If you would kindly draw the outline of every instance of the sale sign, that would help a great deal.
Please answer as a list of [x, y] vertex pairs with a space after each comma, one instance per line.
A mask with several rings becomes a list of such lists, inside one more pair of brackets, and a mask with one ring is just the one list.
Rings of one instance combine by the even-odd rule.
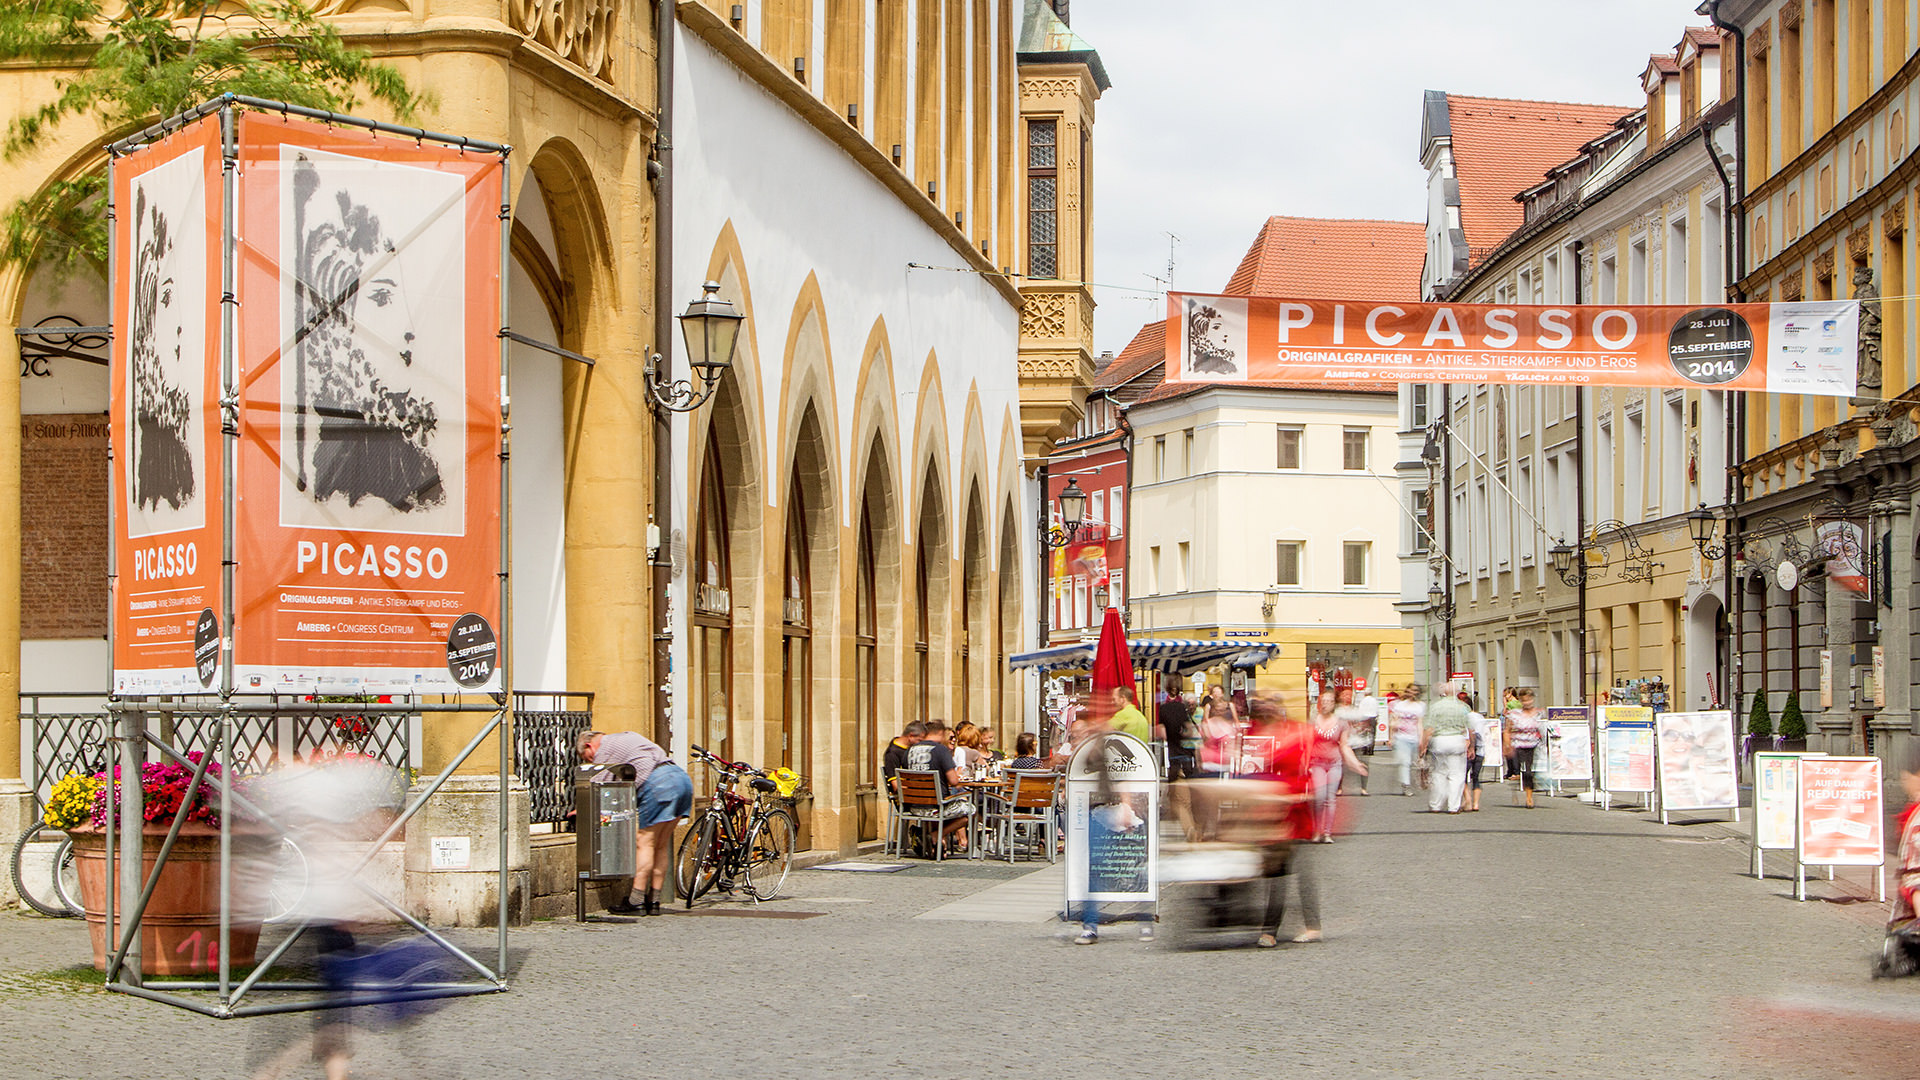
[[1855, 393], [1859, 307], [1850, 300], [1711, 306], [1549, 306], [1350, 301], [1169, 293], [1166, 377], [1167, 382], [1451, 382], [1715, 389], [1847, 397]]
[[239, 404], [235, 675], [240, 691], [452, 693], [500, 689], [500, 247], [504, 164], [498, 154], [247, 112], [239, 117], [240, 256]]
[[222, 158], [218, 123], [203, 121], [116, 157], [111, 166], [113, 258], [110, 438], [114, 552], [112, 614], [113, 687], [116, 694], [191, 694], [212, 691], [220, 673], [222, 639], [223, 481], [220, 412]]
[[1799, 813], [1798, 856], [1800, 863], [1814, 865], [1881, 865], [1884, 860], [1884, 815], [1881, 761], [1874, 757], [1805, 757], [1799, 761]]

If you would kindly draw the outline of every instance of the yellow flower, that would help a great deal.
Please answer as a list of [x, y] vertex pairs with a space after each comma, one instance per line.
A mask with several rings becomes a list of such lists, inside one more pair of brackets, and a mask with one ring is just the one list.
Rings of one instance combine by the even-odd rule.
[[55, 784], [45, 808], [42, 820], [49, 826], [65, 830], [75, 828], [91, 820], [96, 794], [100, 787], [100, 781], [89, 775], [76, 772], [68, 775]]

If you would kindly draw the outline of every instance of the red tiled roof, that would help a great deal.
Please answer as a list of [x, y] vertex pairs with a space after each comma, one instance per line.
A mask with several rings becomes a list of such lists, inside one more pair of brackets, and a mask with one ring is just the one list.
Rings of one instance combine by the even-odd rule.
[[1659, 71], [1664, 75], [1677, 75], [1679, 71], [1679, 65], [1675, 54], [1649, 54], [1649, 66]]
[[1166, 324], [1164, 319], [1146, 324], [1094, 380], [1094, 387], [1107, 388], [1125, 385], [1164, 360]]
[[1690, 26], [1685, 29], [1685, 39], [1689, 39], [1699, 48], [1718, 48], [1721, 44], [1720, 32], [1715, 28], [1708, 26]]
[[1324, 219], [1276, 216], [1269, 218], [1222, 291], [1227, 295], [1257, 295], [1342, 300], [1418, 300], [1425, 253], [1425, 228], [1423, 223], [1357, 219]]
[[1538, 183], [1550, 168], [1571, 159], [1582, 145], [1607, 131], [1617, 120], [1635, 110], [1631, 107], [1592, 105], [1472, 97], [1448, 94], [1452, 153], [1461, 199], [1460, 213], [1472, 266], [1494, 250], [1524, 222], [1524, 208], [1513, 199], [1516, 194]]

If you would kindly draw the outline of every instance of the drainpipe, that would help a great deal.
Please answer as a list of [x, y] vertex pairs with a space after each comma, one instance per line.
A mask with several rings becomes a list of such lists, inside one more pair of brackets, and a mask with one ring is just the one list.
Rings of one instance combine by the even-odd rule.
[[1452, 461], [1450, 429], [1451, 395], [1451, 384], [1442, 383], [1441, 412], [1438, 419], [1442, 456], [1442, 477], [1434, 496], [1441, 498], [1446, 510], [1447, 523], [1445, 553], [1442, 570], [1445, 619], [1442, 627], [1443, 665], [1446, 669], [1435, 684], [1446, 682], [1456, 668], [1453, 645], [1454, 593], [1452, 547], [1453, 530], [1452, 503]]
[[[1051, 579], [1052, 553], [1048, 545], [1049, 459], [1043, 458], [1038, 470], [1039, 501], [1037, 533], [1038, 539], [1038, 578], [1040, 599], [1038, 607], [1038, 642], [1036, 647], [1043, 650], [1050, 647], [1050, 621], [1053, 583]], [[1036, 706], [1035, 715], [1038, 719], [1042, 753], [1050, 752], [1052, 727], [1047, 721], [1045, 709], [1045, 684], [1047, 677], [1047, 668], [1036, 668]]]
[[[648, 166], [655, 199], [654, 292], [654, 344], [661, 376], [670, 382], [672, 366], [673, 206], [672, 136], [675, 20], [672, 0], [655, 0], [657, 130], [653, 157]], [[653, 515], [658, 541], [652, 553], [653, 693], [654, 741], [663, 747], [672, 748], [670, 671], [673, 636], [668, 602], [672, 571], [672, 413], [655, 403], [652, 417], [654, 460]]]
[[[1715, 27], [1731, 35], [1734, 43], [1736, 113], [1734, 123], [1735, 150], [1734, 183], [1729, 187], [1727, 175], [1712, 147], [1712, 131], [1707, 132], [1709, 156], [1719, 173], [1723, 186], [1726, 274], [1727, 299], [1738, 303], [1746, 299], [1740, 285], [1747, 265], [1744, 220], [1744, 192], [1747, 185], [1745, 36], [1740, 27], [1721, 21], [1718, 0], [1707, 0], [1697, 12], [1706, 15]], [[1733, 578], [1742, 486], [1737, 481], [1738, 464], [1746, 459], [1744, 441], [1747, 395], [1727, 392], [1725, 414], [1725, 504], [1728, 509], [1723, 573], [1724, 611], [1734, 627], [1736, 618], [1743, 622], [1744, 612], [1736, 609], [1737, 602], [1743, 606], [1744, 590], [1736, 590]], [[1721, 671], [1724, 703], [1734, 712], [1737, 727], [1743, 728], [1739, 685], [1728, 671]], [[1743, 648], [1735, 647], [1725, 667], [1740, 667]], [[1742, 227], [1735, 228], [1736, 211]]]
[[[1573, 538], [1576, 558], [1580, 560], [1577, 590], [1577, 630], [1579, 677], [1581, 704], [1586, 705], [1592, 701], [1589, 682], [1591, 675], [1587, 645], [1587, 593], [1585, 560], [1581, 545], [1585, 532], [1586, 475], [1591, 466], [1585, 441], [1586, 425], [1586, 390], [1575, 386], [1576, 456], [1579, 466], [1576, 470], [1576, 532]], [[1573, 245], [1574, 253], [1573, 278], [1574, 306], [1583, 303], [1581, 283], [1581, 260], [1585, 243], [1577, 238]]]

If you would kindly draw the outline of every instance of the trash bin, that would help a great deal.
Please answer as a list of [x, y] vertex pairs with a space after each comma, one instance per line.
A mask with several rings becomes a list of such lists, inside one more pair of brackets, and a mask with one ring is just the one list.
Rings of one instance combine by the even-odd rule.
[[[583, 766], [576, 777], [576, 921], [584, 921], [588, 888], [592, 881], [621, 878], [630, 879], [635, 871], [637, 823], [635, 768], [629, 764]], [[594, 777], [611, 773], [610, 779], [595, 783]]]

